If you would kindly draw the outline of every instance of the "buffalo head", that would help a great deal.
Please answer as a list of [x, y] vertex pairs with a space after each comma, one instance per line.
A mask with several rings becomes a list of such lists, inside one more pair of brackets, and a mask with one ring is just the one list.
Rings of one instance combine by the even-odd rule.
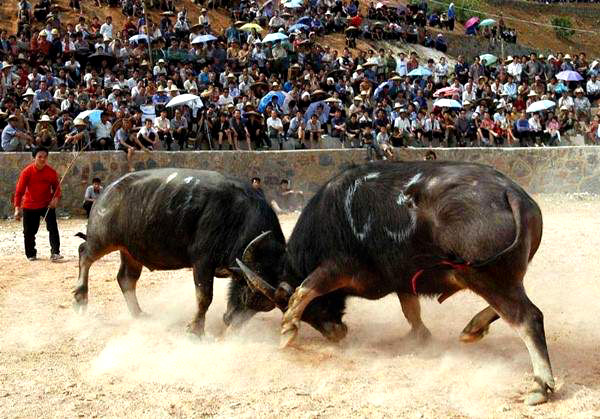
[[[295, 290], [301, 283], [304, 278], [299, 278], [286, 271], [286, 255], [282, 253], [279, 257], [269, 259], [277, 265], [271, 267], [264, 261], [260, 261], [259, 256], [261, 252], [258, 251], [264, 244], [270, 242], [270, 232], [264, 232], [253, 240], [247, 247], [241, 260], [236, 260], [246, 280], [250, 292], [256, 299], [256, 294], [259, 294], [270, 302], [270, 309], [276, 307], [285, 313], [289, 301]], [[345, 337], [348, 328], [341, 321], [345, 304], [345, 296], [341, 293], [333, 293], [314, 300], [303, 313], [302, 319], [324, 335], [329, 340], [338, 341]]]

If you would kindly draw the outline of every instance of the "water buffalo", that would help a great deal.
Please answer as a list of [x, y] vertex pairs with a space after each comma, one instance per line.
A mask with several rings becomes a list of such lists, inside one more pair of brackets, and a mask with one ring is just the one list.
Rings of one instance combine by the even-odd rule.
[[[310, 201], [302, 213], [288, 242], [285, 255], [281, 259], [272, 258], [274, 276], [255, 271], [243, 261], [238, 261], [251, 286], [265, 295], [285, 313], [282, 324], [282, 347], [296, 338], [301, 319], [306, 321], [331, 340], [344, 338], [347, 328], [342, 322], [346, 296], [356, 296], [371, 299], [377, 299], [396, 292], [415, 336], [425, 339], [430, 333], [421, 321], [418, 296], [438, 296], [440, 302], [460, 290], [469, 289], [487, 301], [490, 305], [472, 319], [461, 335], [462, 341], [474, 341], [483, 337], [491, 323], [500, 316], [516, 329], [530, 353], [536, 386], [525, 402], [532, 404], [545, 402], [554, 384], [545, 338], [542, 312], [528, 299], [523, 286], [523, 279], [529, 262], [537, 251], [542, 235], [542, 216], [539, 207], [523, 189], [502, 174], [488, 166], [456, 162], [421, 161], [392, 163], [380, 162], [347, 169], [327, 182]], [[248, 246], [244, 259], [251, 261], [255, 250], [273, 239], [263, 233]]]
[[[275, 305], [264, 296], [249, 289], [238, 267], [234, 267], [236, 258], [242, 257], [245, 248], [251, 240], [264, 231], [273, 231], [272, 248], [264, 248], [265, 255], [279, 257], [283, 254], [285, 241], [277, 216], [262, 195], [246, 184], [215, 172], [183, 169], [157, 169], [131, 173], [122, 177], [107, 187], [92, 207], [86, 234], [78, 234], [87, 241], [79, 246], [79, 282], [74, 292], [76, 309], [85, 309], [88, 301], [88, 274], [91, 265], [103, 256], [116, 250], [120, 251], [121, 263], [117, 278], [129, 310], [134, 317], [142, 315], [135, 292], [143, 265], [151, 270], [169, 270], [192, 267], [197, 303], [197, 314], [188, 327], [192, 333], [203, 335], [205, 314], [212, 300], [213, 292], [213, 277], [231, 277], [227, 310], [223, 318], [226, 324], [239, 325], [257, 311], [269, 311]], [[260, 252], [255, 252], [253, 261], [246, 261], [256, 270], [270, 273], [271, 265], [263, 263]]]

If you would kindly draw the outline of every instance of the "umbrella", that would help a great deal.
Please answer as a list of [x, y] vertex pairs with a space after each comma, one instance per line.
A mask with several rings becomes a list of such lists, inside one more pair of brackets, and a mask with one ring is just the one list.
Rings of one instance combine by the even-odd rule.
[[479, 56], [480, 59], [483, 63], [484, 65], [488, 66], [496, 63], [498, 59], [498, 57], [492, 54], [484, 54]]
[[279, 41], [283, 40], [288, 39], [288, 36], [282, 33], [278, 32], [274, 33], [271, 33], [267, 35], [263, 38], [262, 43], [273, 42]]
[[464, 28], [467, 29], [477, 24], [481, 20], [477, 17], [473, 17], [469, 19], [468, 19], [466, 23], [464, 24]]
[[100, 53], [94, 53], [88, 57], [88, 61], [91, 65], [96, 66], [101, 65], [102, 61], [106, 60], [109, 66], [113, 66], [116, 62], [116, 57], [113, 56], [108, 54]]
[[303, 4], [301, 0], [292, 0], [288, 2], [283, 4], [283, 7], [288, 8], [299, 8], [303, 7]]
[[427, 77], [432, 75], [432, 72], [427, 69], [423, 67], [418, 67], [408, 73], [408, 76], [419, 77]]
[[382, 83], [375, 89], [374, 93], [374, 97], [377, 99], [385, 87], [391, 88], [393, 84], [393, 82], [389, 80]]
[[323, 106], [323, 111], [320, 118], [321, 122], [322, 123], [326, 123], [329, 115], [330, 109], [330, 105], [327, 103], [323, 101], [318, 101], [310, 104], [306, 111], [305, 116], [304, 114], [305, 121], [308, 121], [313, 114], [315, 113], [317, 108], [321, 105]]
[[556, 76], [557, 79], [567, 81], [579, 81], [583, 80], [583, 78], [578, 72], [574, 71], [566, 70], [568, 71], [563, 71], [558, 73]]
[[312, 21], [311, 17], [309, 16], [305, 16], [303, 17], [302, 17], [296, 21], [296, 24], [304, 24], [310, 26]]
[[240, 27], [240, 30], [247, 31], [251, 31], [254, 29], [258, 31], [258, 32], [262, 32], [263, 30], [263, 28], [259, 25], [255, 23], [247, 23]]
[[311, 28], [305, 24], [298, 24], [298, 23], [293, 25], [288, 28], [288, 33], [290, 33], [296, 31], [296, 30], [301, 31], [307, 31]]
[[461, 91], [457, 88], [453, 87], [446, 87], [438, 90], [434, 92], [433, 97], [444, 97], [448, 96], [450, 97], [460, 92]]
[[560, 84], [556, 86], [554, 90], [555, 92], [561, 94], [567, 91], [568, 91], [568, 89], [565, 85], [561, 84]]
[[489, 19], [485, 19], [479, 23], [479, 26], [483, 27], [488, 26], [494, 26], [492, 25], [496, 24], [496, 20], [488, 18]]
[[265, 95], [260, 101], [258, 107], [258, 111], [262, 113], [266, 108], [268, 104], [272, 102], [272, 97], [277, 97], [277, 102], [279, 106], [283, 106], [286, 96], [282, 91], [271, 91]]
[[438, 99], [433, 105], [434, 107], [449, 108], [462, 108], [462, 107], [461, 103], [457, 101], [452, 99], [448, 99], [444, 98], [445, 99]]
[[209, 34], [205, 35], [200, 35], [194, 38], [191, 43], [194, 44], [200, 43], [204, 43], [217, 40], [218, 38], [213, 35]]
[[82, 119], [89, 118], [89, 121], [93, 127], [94, 126], [96, 125], [100, 122], [100, 118], [102, 111], [103, 110], [95, 109], [93, 110], [87, 110], [82, 112], [78, 114], [76, 118]]
[[150, 40], [150, 38], [145, 34], [140, 34], [130, 37], [129, 40], [131, 42], [138, 43], [141, 41], [147, 42], [147, 44]]
[[534, 102], [527, 107], [526, 112], [531, 113], [538, 112], [540, 111], [549, 109], [555, 106], [557, 104], [553, 101], [549, 100], [542, 100]]
[[249, 87], [253, 90], [259, 88], [265, 88], [269, 85], [268, 84], [264, 82], [259, 81], [254, 83]]
[[171, 107], [188, 104], [188, 105], [192, 104], [199, 108], [203, 106], [203, 104], [200, 97], [196, 95], [190, 94], [182, 94], [172, 98], [167, 104], [166, 107]]

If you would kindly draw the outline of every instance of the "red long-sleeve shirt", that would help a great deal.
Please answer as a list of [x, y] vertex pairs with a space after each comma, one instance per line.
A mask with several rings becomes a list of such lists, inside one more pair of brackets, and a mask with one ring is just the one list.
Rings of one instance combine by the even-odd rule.
[[36, 209], [48, 207], [55, 191], [54, 197], [60, 198], [61, 192], [57, 172], [47, 164], [40, 170], [36, 168], [35, 163], [31, 163], [21, 173], [18, 180], [14, 200], [15, 207], [21, 207], [27, 209]]

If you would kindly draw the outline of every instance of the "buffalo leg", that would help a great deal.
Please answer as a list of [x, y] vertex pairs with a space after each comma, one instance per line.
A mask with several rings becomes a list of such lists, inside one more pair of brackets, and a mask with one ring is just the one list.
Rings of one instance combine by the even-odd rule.
[[188, 324], [188, 332], [192, 333], [198, 336], [204, 336], [205, 316], [213, 298], [213, 285], [214, 269], [210, 269], [205, 266], [205, 264], [196, 264], [193, 269], [194, 281], [196, 294], [197, 308], [197, 312], [195, 317], [192, 322]]
[[128, 253], [121, 251], [121, 265], [117, 277], [118, 283], [126, 301], [129, 311], [133, 317], [140, 317], [143, 313], [139, 305], [136, 295], [136, 285], [142, 271], [143, 265], [131, 257]]
[[461, 342], [469, 343], [477, 341], [483, 338], [488, 333], [490, 324], [500, 318], [500, 317], [492, 307], [489, 306], [477, 314], [476, 314], [463, 330], [460, 336]]
[[84, 312], [87, 308], [88, 300], [88, 287], [89, 271], [91, 266], [103, 253], [96, 257], [92, 257], [93, 252], [90, 249], [90, 242], [86, 242], [79, 245], [79, 268], [78, 283], [73, 291], [74, 301], [73, 305], [76, 311]]
[[489, 290], [476, 290], [491, 306], [496, 312], [516, 330], [528, 349], [533, 368], [535, 385], [525, 402], [530, 405], [534, 405], [546, 402], [548, 398], [548, 392], [554, 389], [554, 382], [546, 342], [543, 321], [543, 314], [528, 298], [521, 283], [517, 286], [506, 289], [495, 287]]
[[419, 342], [425, 342], [431, 337], [431, 333], [427, 328], [422, 321], [420, 313], [421, 313], [419, 298], [416, 296], [404, 293], [398, 293], [398, 295], [401, 305], [403, 313], [405, 317], [411, 326], [411, 330], [408, 336]]
[[294, 292], [290, 298], [287, 309], [283, 317], [281, 333], [281, 347], [283, 348], [291, 344], [297, 336], [303, 312], [311, 301], [320, 296], [334, 291], [348, 284], [338, 273], [326, 267], [320, 266], [311, 273]]

